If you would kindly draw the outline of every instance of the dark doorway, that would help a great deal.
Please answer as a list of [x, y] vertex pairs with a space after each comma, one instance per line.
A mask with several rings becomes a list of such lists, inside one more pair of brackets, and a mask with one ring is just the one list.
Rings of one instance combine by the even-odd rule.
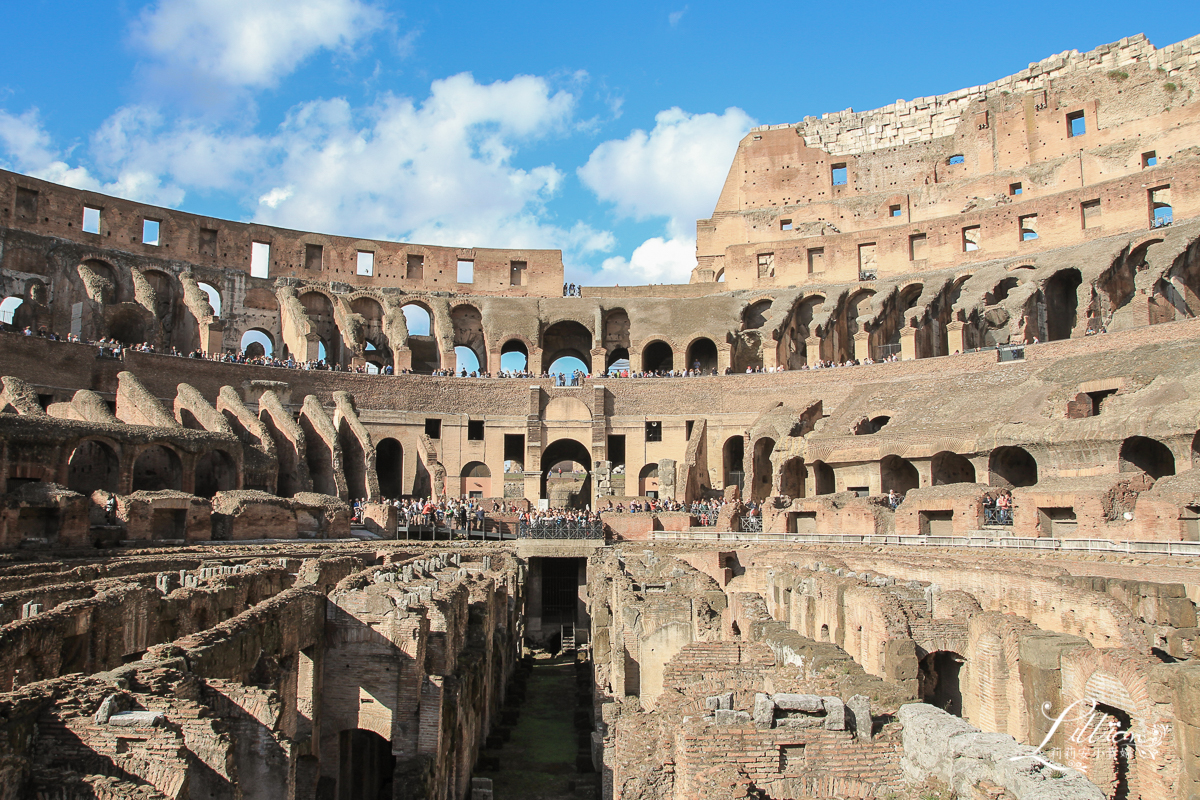
[[1165, 444], [1154, 439], [1140, 436], [1132, 436], [1123, 441], [1119, 455], [1119, 471], [1124, 472], [1142, 471], [1155, 480], [1159, 478], [1175, 474], [1175, 461], [1173, 453]]
[[376, 469], [382, 496], [386, 499], [399, 499], [403, 493], [402, 479], [403, 471], [403, 448], [395, 438], [385, 438], [380, 441], [376, 449]]
[[88, 495], [97, 490], [102, 490], [114, 494], [118, 491], [119, 460], [112, 447], [106, 443], [96, 440], [86, 440], [79, 443], [71, 455], [68, 468], [67, 487], [84, 495]]
[[989, 485], [997, 487], [1010, 488], [1036, 485], [1038, 478], [1038, 470], [1036, 461], [1030, 453], [1023, 448], [1011, 446], [1005, 446], [994, 449], [989, 456]]
[[965, 660], [957, 653], [950, 651], [936, 651], [925, 656], [920, 663], [919, 678], [923, 701], [958, 717], [962, 717], [962, 696], [959, 677], [961, 667]]
[[592, 465], [590, 453], [581, 443], [570, 439], [560, 439], [548, 445], [542, 455], [541, 488], [540, 498], [551, 500], [549, 480], [551, 471], [564, 462], [573, 462], [583, 469], [583, 480], [558, 507], [567, 507], [581, 509], [592, 503], [591, 469]]
[[371, 730], [343, 730], [340, 734], [340, 763], [338, 800], [390, 800], [394, 797], [393, 784], [395, 761], [389, 741]]

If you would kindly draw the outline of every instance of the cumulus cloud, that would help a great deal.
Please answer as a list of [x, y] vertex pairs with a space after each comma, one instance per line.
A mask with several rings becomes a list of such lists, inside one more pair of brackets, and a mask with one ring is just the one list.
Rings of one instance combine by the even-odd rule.
[[689, 114], [676, 107], [658, 113], [652, 131], [635, 130], [626, 138], [604, 142], [595, 148], [586, 164], [577, 170], [580, 180], [602, 200], [612, 203], [618, 216], [639, 220], [664, 219], [667, 237], [650, 238], [637, 248], [628, 260], [618, 257], [607, 259], [593, 279], [600, 283], [625, 281], [650, 283], [686, 282], [695, 263], [694, 222], [711, 214], [739, 141], [756, 122], [741, 109], [730, 107], [722, 114]]
[[376, 7], [357, 0], [160, 0], [146, 9], [131, 28], [131, 40], [174, 79], [190, 76], [197, 80], [210, 80], [229, 87], [271, 87], [319, 49], [347, 49], [386, 24], [388, 16]]

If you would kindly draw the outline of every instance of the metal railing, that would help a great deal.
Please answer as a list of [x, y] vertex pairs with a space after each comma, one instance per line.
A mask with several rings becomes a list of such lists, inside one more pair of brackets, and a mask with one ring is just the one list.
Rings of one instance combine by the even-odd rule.
[[517, 538], [522, 539], [604, 539], [604, 526], [602, 520], [583, 521], [561, 520], [536, 520], [532, 522], [521, 521], [517, 527]]
[[743, 532], [762, 532], [762, 516], [745, 516], [740, 518], [740, 526]]
[[1013, 521], [1011, 508], [984, 507], [984, 525], [991, 525], [1009, 526], [1013, 525]]
[[1006, 362], [1020, 360], [1024, 360], [1025, 356], [1025, 344], [1020, 344], [1016, 345], [997, 345], [998, 362]]
[[877, 270], [860, 270], [859, 275], [859, 282], [868, 282], [877, 280]]
[[719, 511], [715, 509], [707, 511], [699, 511], [693, 510], [688, 512], [695, 518], [696, 526], [709, 527], [716, 527], [719, 516]]
[[1052, 551], [1072, 551], [1200, 557], [1200, 542], [1122, 541], [1079, 539], [1034, 538], [1003, 536], [906, 536], [885, 534], [871, 535], [775, 533], [758, 531], [722, 532], [655, 531], [652, 535], [655, 540], [734, 541], [808, 544], [867, 546], [887, 545], [925, 547], [951, 547], [969, 549], [1006, 549]]

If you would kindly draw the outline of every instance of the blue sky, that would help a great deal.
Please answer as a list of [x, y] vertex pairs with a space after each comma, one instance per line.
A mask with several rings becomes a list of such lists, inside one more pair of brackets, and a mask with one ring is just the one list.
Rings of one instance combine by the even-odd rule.
[[684, 282], [694, 262], [694, 221], [710, 214], [739, 138], [755, 123], [784, 123], [850, 107], [861, 110], [996, 80], [1056, 52], [1087, 49], [1143, 31], [1157, 47], [1200, 33], [1200, 4], [1062, 3], [1024, 4], [908, 3], [810, 4], [656, 3], [399, 3], [364, 0], [131, 0], [85, 3], [28, 0], [5, 7], [6, 47], [0, 51], [0, 167], [196, 213], [345, 235], [462, 246], [562, 248], [570, 281], [588, 284]]

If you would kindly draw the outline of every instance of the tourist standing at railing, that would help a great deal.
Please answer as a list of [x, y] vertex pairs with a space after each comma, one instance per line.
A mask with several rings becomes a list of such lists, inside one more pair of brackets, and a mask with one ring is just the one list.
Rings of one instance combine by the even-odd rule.
[[1011, 515], [1011, 494], [1006, 490], [996, 499], [996, 506], [999, 514], [1000, 524], [1011, 524], [1012, 520]]

